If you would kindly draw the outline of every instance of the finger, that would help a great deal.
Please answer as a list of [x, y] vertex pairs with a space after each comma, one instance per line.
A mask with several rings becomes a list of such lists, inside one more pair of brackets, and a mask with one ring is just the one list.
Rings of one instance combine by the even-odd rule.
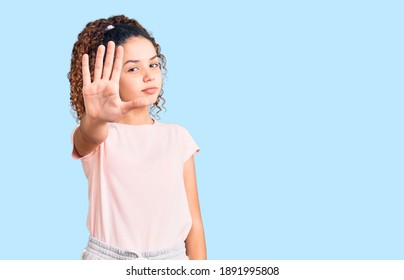
[[103, 73], [102, 78], [105, 79], [109, 80], [111, 76], [112, 67], [113, 65], [113, 61], [115, 50], [115, 44], [113, 41], [109, 41], [107, 47], [106, 55], [103, 69]]
[[100, 45], [97, 50], [95, 65], [94, 72], [94, 80], [96, 80], [101, 79], [101, 75], [103, 67], [103, 62], [105, 50], [105, 46], [101, 45]]
[[83, 83], [83, 87], [88, 85], [91, 84], [91, 77], [89, 67], [89, 61], [88, 54], [84, 54], [82, 58], [82, 69]]
[[121, 110], [122, 114], [126, 114], [127, 113], [133, 109], [141, 107], [148, 106], [150, 102], [149, 101], [147, 98], [139, 98], [134, 100], [126, 102], [122, 102], [121, 106]]
[[115, 59], [113, 66], [112, 77], [111, 75], [111, 80], [115, 81], [119, 81], [121, 73], [122, 67], [123, 55], [124, 51], [122, 46], [118, 46], [116, 50]]

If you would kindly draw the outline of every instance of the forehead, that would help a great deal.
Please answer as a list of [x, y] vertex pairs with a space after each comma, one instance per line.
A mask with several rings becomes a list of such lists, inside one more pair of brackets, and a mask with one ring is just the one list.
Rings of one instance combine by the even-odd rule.
[[129, 39], [122, 45], [124, 49], [124, 60], [126, 59], [143, 60], [149, 60], [151, 56], [152, 57], [156, 55], [156, 51], [153, 45], [149, 40], [142, 37], [133, 37]]

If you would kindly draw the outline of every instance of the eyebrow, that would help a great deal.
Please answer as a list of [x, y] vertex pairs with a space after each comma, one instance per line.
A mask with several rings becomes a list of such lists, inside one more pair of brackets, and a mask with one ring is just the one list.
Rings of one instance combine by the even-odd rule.
[[[134, 63], [137, 63], [141, 61], [139, 60], [127, 60], [123, 65], [123, 66], [127, 64], [128, 63], [132, 63], [130, 62]], [[157, 53], [156, 55], [150, 58], [149, 61], [154, 59], [158, 57], [159, 56]]]

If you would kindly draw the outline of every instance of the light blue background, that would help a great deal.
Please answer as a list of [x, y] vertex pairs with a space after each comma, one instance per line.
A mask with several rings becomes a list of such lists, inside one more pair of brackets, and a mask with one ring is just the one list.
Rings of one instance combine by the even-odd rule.
[[168, 111], [162, 115], [162, 121], [179, 123], [188, 128], [202, 149], [196, 160], [199, 191], [210, 259], [404, 259], [403, 106], [404, 49], [403, 32], [403, 1], [70, 1], [16, 1], [1, 4], [0, 14], [1, 58], [1, 120], [0, 259], [77, 259], [88, 238], [86, 226], [87, 202], [86, 180], [80, 162], [72, 160], [70, 136], [76, 123], [70, 112], [68, 74], [71, 50], [78, 34], [89, 21], [122, 13], [137, 19], [154, 34], [168, 60], [168, 75], [165, 86]]

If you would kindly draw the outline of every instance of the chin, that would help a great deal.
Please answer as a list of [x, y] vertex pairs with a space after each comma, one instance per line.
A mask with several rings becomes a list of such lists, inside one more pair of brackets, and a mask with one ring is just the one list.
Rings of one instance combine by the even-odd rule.
[[157, 97], [159, 96], [155, 96], [153, 97], [152, 97], [148, 100], [150, 100], [150, 105], [152, 105], [157, 101]]

